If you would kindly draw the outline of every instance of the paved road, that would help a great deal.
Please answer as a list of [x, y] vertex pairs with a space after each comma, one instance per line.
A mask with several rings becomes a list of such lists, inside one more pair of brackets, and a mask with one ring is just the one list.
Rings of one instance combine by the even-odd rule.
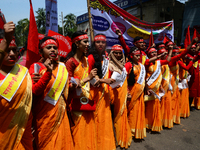
[[[147, 133], [147, 137], [143, 140], [133, 140], [131, 146], [128, 150], [200, 150], [200, 110], [193, 110], [195, 111], [191, 111], [190, 117], [185, 119], [181, 118], [181, 123], [180, 125], [176, 125], [171, 129], [165, 129], [163, 130], [159, 133], [150, 133], [152, 132]], [[120, 150], [119, 146], [116, 150]]]

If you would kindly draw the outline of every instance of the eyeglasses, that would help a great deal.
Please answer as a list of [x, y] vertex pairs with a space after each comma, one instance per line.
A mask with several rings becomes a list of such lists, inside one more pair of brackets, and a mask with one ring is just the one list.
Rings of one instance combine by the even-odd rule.
[[48, 50], [52, 48], [56, 50], [59, 48], [56, 46], [48, 46], [46, 47]]

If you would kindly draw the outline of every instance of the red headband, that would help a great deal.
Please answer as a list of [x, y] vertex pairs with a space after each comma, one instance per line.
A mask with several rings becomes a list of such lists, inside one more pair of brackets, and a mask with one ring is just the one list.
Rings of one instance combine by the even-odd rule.
[[139, 42], [144, 42], [144, 40], [142, 39], [140, 39], [136, 41], [135, 44]]
[[96, 37], [95, 35], [94, 41], [106, 41], [106, 36], [102, 35], [97, 35]]
[[196, 48], [195, 44], [194, 46], [193, 44], [191, 48]]
[[111, 51], [115, 51], [120, 50], [118, 51], [123, 51], [123, 49], [121, 45], [117, 45], [117, 44], [113, 46], [112, 45]]
[[174, 53], [179, 52], [179, 49], [173, 49], [172, 53], [173, 52]]
[[154, 48], [151, 48], [148, 50], [148, 54], [152, 53], [150, 52], [158, 51]]
[[163, 54], [161, 53], [167, 52], [166, 49], [163, 48], [163, 49], [158, 50], [158, 54]]
[[[9, 45], [9, 46], [16, 47], [17, 47], [15, 40], [16, 39], [12, 39], [12, 40]], [[0, 43], [1, 43], [3, 39], [0, 39]]]
[[133, 55], [137, 55], [141, 53], [140, 50], [137, 50], [132, 52]]
[[72, 39], [72, 43], [76, 43], [74, 42], [78, 41], [85, 39], [89, 39], [88, 38], [87, 34], [83, 34], [85, 35], [81, 35], [76, 37]]
[[173, 45], [173, 42], [169, 42], [166, 46]]
[[58, 45], [56, 41], [52, 39], [49, 39], [47, 40], [41, 44], [41, 49], [42, 49], [46, 46], [50, 44], [53, 44], [58, 47]]
[[160, 44], [158, 47], [158, 48], [165, 47], [165, 45], [164, 44]]

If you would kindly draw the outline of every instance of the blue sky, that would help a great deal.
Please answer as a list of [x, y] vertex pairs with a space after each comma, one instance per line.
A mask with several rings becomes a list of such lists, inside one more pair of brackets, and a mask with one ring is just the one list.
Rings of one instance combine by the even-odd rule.
[[[0, 0], [0, 7], [1, 11], [4, 13], [7, 23], [8, 21], [12, 21], [16, 24], [20, 19], [29, 18], [29, 14], [30, 10], [29, 0]], [[87, 12], [87, 0], [57, 0], [58, 4], [57, 3], [58, 11], [58, 15], [62, 14], [61, 13], [62, 10], [64, 16], [70, 13], [72, 13], [76, 15], [77, 16]], [[35, 16], [36, 15], [35, 11], [39, 9], [37, 8], [45, 8], [45, 0], [32, 0], [33, 7], [34, 11]], [[116, 0], [111, 0], [111, 2], [115, 1]], [[57, 17], [61, 18], [59, 16]], [[61, 21], [61, 19], [58, 20]]]

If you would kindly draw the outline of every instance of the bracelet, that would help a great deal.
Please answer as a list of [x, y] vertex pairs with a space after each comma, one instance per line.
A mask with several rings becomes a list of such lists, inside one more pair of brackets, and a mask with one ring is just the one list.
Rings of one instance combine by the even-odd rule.
[[0, 50], [0, 55], [1, 53], [4, 57], [6, 54], [6, 52], [1, 49]]
[[81, 87], [82, 86], [86, 85], [84, 84], [86, 83], [82, 81], [84, 80], [80, 80]]

